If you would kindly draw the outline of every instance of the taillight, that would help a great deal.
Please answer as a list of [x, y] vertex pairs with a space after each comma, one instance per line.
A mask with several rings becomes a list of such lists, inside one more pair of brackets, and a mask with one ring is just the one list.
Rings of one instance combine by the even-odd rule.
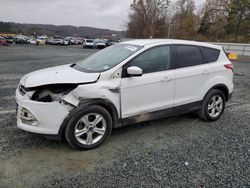
[[233, 71], [234, 67], [233, 64], [225, 64], [224, 67]]

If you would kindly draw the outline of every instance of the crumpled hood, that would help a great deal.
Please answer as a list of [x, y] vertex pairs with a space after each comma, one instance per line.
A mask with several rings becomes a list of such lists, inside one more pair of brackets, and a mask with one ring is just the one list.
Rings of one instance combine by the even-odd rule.
[[37, 71], [32, 72], [22, 77], [20, 81], [20, 84], [27, 88], [53, 84], [68, 84], [73, 83], [71, 84], [89, 83], [97, 81], [99, 77], [100, 73], [85, 73], [77, 70], [73, 68], [68, 65], [64, 65], [62, 66], [58, 66]]

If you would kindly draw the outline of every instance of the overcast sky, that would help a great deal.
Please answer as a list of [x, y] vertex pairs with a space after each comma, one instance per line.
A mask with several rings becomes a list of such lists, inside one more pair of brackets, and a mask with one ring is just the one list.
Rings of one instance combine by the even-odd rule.
[[[129, 8], [130, 4], [133, 0], [0, 0], [0, 21], [23, 23], [35, 23], [46, 24], [65, 25], [86, 26], [119, 30], [124, 30], [127, 21]], [[195, 0], [196, 5], [199, 5], [206, 0]]]

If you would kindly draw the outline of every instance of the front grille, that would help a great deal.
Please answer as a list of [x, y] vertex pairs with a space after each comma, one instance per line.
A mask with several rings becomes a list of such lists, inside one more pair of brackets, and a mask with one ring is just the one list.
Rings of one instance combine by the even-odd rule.
[[27, 92], [24, 86], [20, 85], [19, 86], [19, 92], [20, 92], [23, 97], [26, 93]]

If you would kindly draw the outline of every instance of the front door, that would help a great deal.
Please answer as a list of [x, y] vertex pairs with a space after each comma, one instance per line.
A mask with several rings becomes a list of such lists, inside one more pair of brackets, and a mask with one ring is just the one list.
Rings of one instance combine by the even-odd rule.
[[170, 59], [171, 61], [170, 52], [170, 46], [158, 46], [147, 50], [142, 53], [135, 58], [124, 67], [126, 73], [126, 69], [131, 66], [136, 66], [142, 69], [143, 73], [141, 77], [130, 77], [125, 73], [123, 76], [121, 86], [121, 106], [122, 118], [126, 118], [144, 113], [156, 111], [168, 108], [172, 108], [174, 101], [174, 70], [170, 70]]

